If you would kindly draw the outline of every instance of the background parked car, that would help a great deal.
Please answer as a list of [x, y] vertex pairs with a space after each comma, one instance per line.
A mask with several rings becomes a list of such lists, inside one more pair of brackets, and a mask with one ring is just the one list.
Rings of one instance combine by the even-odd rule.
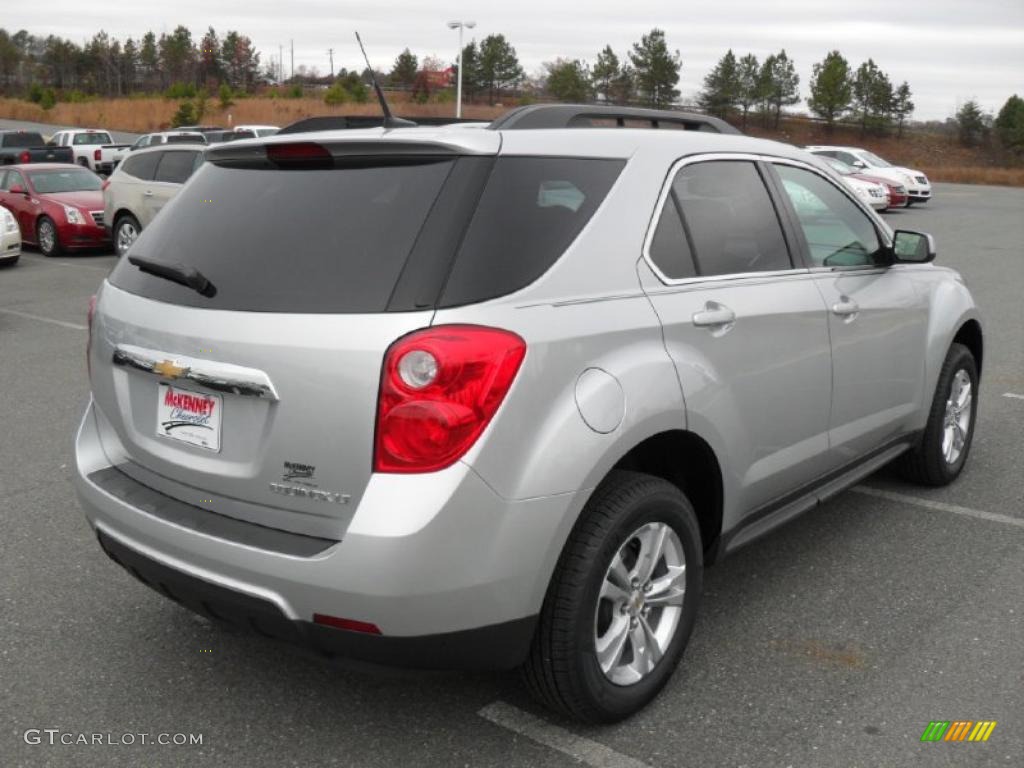
[[931, 198], [932, 194], [930, 183], [925, 174], [917, 170], [896, 166], [868, 151], [860, 148], [833, 146], [809, 146], [805, 148], [814, 154], [837, 159], [859, 170], [906, 186], [909, 198], [908, 205], [915, 202], [925, 202]]
[[17, 262], [20, 256], [22, 242], [19, 227], [13, 214], [6, 208], [0, 206], [0, 266], [10, 266]]
[[131, 145], [115, 143], [108, 131], [99, 129], [85, 129], [81, 130], [62, 130], [53, 135], [50, 141], [51, 145], [71, 147], [75, 162], [98, 173], [109, 174], [126, 155]]
[[45, 256], [54, 256], [66, 250], [101, 247], [109, 244], [109, 236], [103, 225], [102, 196], [102, 179], [91, 171], [74, 164], [40, 164], [26, 166], [16, 165], [4, 169], [0, 181], [0, 205], [10, 210], [17, 219], [23, 242], [37, 245]]
[[848, 184], [857, 181], [879, 185], [885, 191], [888, 202], [886, 207], [874, 206], [879, 210], [885, 210], [898, 207], [906, 207], [908, 200], [906, 187], [891, 180], [860, 172], [855, 168], [839, 160], [829, 157], [822, 157], [829, 167], [842, 176]]
[[133, 151], [149, 147], [172, 143], [207, 144], [205, 136], [199, 132], [177, 131], [167, 131], [147, 134], [142, 136], [130, 147], [130, 151]]
[[244, 139], [256, 138], [256, 133], [250, 130], [235, 129], [231, 130], [208, 131], [203, 134], [209, 144], [213, 144], [222, 143]]
[[0, 131], [0, 165], [24, 164], [42, 162], [73, 162], [73, 153], [69, 147], [57, 147], [48, 145], [40, 133], [27, 131], [10, 130], [12, 131]]
[[147, 227], [163, 206], [173, 198], [203, 160], [202, 147], [178, 143], [137, 151], [120, 164], [104, 185], [103, 194], [103, 217], [110, 225], [115, 249], [120, 256], [129, 249], [143, 228]]
[[274, 135], [280, 131], [280, 126], [262, 125], [240, 125], [235, 128], [236, 131], [252, 131], [256, 137], [261, 138]]

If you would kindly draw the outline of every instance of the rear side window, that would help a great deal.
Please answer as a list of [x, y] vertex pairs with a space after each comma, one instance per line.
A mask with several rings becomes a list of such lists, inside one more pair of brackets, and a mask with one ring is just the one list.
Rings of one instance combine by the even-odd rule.
[[683, 167], [673, 182], [672, 191], [680, 205], [698, 274], [708, 276], [791, 269], [792, 265], [788, 249], [776, 211], [758, 171], [751, 161], [703, 161]]
[[[205, 162], [187, 187], [166, 206], [132, 246], [131, 254], [194, 267], [213, 283], [217, 295], [207, 298], [183, 286], [142, 272], [122, 258], [111, 275], [111, 283], [127, 291], [161, 301], [205, 308], [296, 313], [367, 313], [384, 311], [419, 233], [455, 161], [449, 158], [429, 158], [395, 164], [319, 169], [228, 168]], [[191, 152], [175, 153], [193, 159]]]
[[534, 157], [502, 157], [497, 159], [464, 239], [441, 300], [441, 306], [455, 306], [505, 295], [525, 287], [547, 271], [576, 238], [604, 199], [625, 164], [625, 160]]
[[191, 176], [197, 160], [198, 152], [180, 151], [167, 151], [159, 153], [161, 157], [156, 170], [155, 181], [182, 184]]
[[660, 218], [649, 247], [650, 258], [664, 276], [670, 279], [682, 279], [696, 276], [696, 270], [686, 233], [683, 226], [677, 196], [671, 191], [665, 201]]
[[158, 162], [162, 153], [156, 152], [151, 152], [146, 154], [136, 155], [131, 157], [121, 163], [119, 167], [122, 172], [141, 180], [153, 180]]

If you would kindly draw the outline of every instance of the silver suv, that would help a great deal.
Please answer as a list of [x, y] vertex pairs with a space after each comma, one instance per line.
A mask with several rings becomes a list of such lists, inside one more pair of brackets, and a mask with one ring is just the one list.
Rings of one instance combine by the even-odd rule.
[[704, 567], [898, 458], [909, 476], [928, 485], [948, 484], [961, 472], [972, 444], [983, 336], [975, 303], [957, 272], [936, 265], [929, 236], [890, 229], [814, 157], [793, 147], [737, 135], [718, 121], [685, 115], [560, 107], [528, 107], [481, 129], [414, 128], [289, 134], [219, 146], [113, 270], [97, 296], [88, 334], [92, 397], [77, 437], [77, 490], [103, 550], [140, 580], [191, 609], [327, 653], [418, 667], [523, 668], [525, 680], [543, 702], [576, 718], [599, 723], [624, 718], [651, 700], [671, 676], [695, 624]]

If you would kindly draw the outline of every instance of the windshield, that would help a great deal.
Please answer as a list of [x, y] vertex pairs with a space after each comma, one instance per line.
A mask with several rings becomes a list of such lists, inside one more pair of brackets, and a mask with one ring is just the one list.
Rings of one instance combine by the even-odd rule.
[[871, 165], [877, 167], [886, 168], [893, 167], [890, 163], [867, 151], [862, 151], [860, 156]]
[[103, 145], [113, 143], [109, 134], [105, 132], [90, 132], [92, 133], [76, 134], [73, 138], [73, 145]]
[[855, 168], [837, 159], [829, 158], [826, 161], [830, 167], [838, 173], [845, 176], [854, 174], [857, 172]]
[[85, 169], [33, 171], [27, 173], [35, 190], [39, 194], [87, 191], [99, 191], [102, 186], [102, 181], [97, 175]]

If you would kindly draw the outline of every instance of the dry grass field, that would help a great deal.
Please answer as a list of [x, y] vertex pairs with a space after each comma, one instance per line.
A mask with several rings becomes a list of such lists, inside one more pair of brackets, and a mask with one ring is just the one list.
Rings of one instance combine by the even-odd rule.
[[[783, 120], [779, 129], [764, 129], [753, 118], [745, 131], [750, 134], [801, 145], [822, 143], [864, 146], [892, 162], [924, 171], [933, 181], [1024, 186], [1024, 167], [1008, 167], [1004, 159], [987, 149], [962, 147], [952, 138], [942, 134], [907, 131], [902, 138], [862, 136], [856, 128], [837, 127], [830, 135], [820, 123], [795, 118]], [[99, 99], [76, 103], [59, 103], [49, 111], [24, 100], [0, 98], [0, 118], [64, 125], [93, 126], [132, 132], [143, 132], [168, 129], [179, 101], [157, 97], [117, 99]], [[376, 102], [328, 106], [319, 98], [306, 97], [297, 99], [260, 97], [241, 99], [223, 111], [216, 99], [208, 99], [201, 122], [215, 124], [262, 124], [285, 125], [313, 115], [371, 115], [379, 113]], [[409, 116], [447, 116], [454, 113], [452, 103], [421, 104], [408, 101], [405, 94], [393, 94], [389, 96], [397, 113]], [[506, 111], [509, 106], [464, 105], [464, 117], [490, 120]]]

